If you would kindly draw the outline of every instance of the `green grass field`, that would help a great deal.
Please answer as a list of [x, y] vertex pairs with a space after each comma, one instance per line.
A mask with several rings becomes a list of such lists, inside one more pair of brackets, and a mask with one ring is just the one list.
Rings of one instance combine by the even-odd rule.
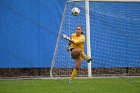
[[68, 79], [56, 80], [51, 79], [41, 80], [6, 80], [0, 80], [0, 93], [140, 93], [140, 78], [93, 78], [91, 79], [76, 79], [70, 84], [68, 84]]

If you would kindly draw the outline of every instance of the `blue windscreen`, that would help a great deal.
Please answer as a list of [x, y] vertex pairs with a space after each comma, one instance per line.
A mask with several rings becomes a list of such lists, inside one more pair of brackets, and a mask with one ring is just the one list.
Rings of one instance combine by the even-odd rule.
[[34, 68], [39, 67], [43, 68], [50, 67], [52, 60], [53, 55], [56, 42], [56, 40], [60, 25], [64, 7], [67, 0], [62, 0], [60, 3], [59, 0], [0, 0], [0, 68]]

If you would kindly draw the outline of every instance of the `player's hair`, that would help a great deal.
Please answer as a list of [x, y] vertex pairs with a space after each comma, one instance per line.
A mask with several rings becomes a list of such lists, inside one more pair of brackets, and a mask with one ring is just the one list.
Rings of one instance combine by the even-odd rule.
[[76, 26], [79, 27], [80, 27], [82, 31], [82, 32], [80, 33], [84, 35], [82, 26], [80, 25]]

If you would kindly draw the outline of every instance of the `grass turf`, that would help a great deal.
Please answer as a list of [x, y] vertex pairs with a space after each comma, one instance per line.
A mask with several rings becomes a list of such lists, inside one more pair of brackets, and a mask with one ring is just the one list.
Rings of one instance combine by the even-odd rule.
[[93, 78], [91, 79], [74, 79], [72, 83], [70, 84], [68, 84], [68, 79], [56, 80], [51, 79], [41, 80], [0, 80], [0, 93], [140, 93], [140, 78]]

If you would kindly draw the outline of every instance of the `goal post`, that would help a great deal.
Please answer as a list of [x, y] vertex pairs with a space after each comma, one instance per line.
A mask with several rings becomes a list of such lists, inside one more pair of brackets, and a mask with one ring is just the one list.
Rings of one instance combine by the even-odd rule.
[[[74, 61], [66, 50], [66, 47], [68, 43], [68, 41], [64, 40], [60, 35], [65, 34], [69, 36], [73, 33], [75, 32], [75, 27], [80, 24], [83, 28], [83, 33], [85, 34], [86, 38], [85, 47], [84, 45], [85, 52], [89, 57], [93, 57], [94, 61], [94, 62], [87, 64], [86, 60], [82, 62], [81, 67], [79, 71], [77, 76], [80, 77], [91, 77], [100, 74], [105, 75], [116, 74], [114, 75], [127, 73], [129, 68], [139, 68], [140, 66], [139, 57], [140, 59], [140, 51], [139, 47], [140, 45], [139, 41], [140, 39], [140, 35], [139, 31], [140, 29], [139, 24], [140, 26], [139, 20], [140, 10], [139, 6], [140, 6], [139, 0], [86, 0], [70, 0], [66, 3], [58, 35], [54, 54], [50, 71], [50, 76], [53, 77], [69, 77], [71, 74], [72, 70], [74, 67]], [[78, 16], [73, 16], [71, 13], [71, 9], [74, 7], [78, 7], [80, 10], [80, 15]]]
[[[90, 40], [90, 17], [89, 13], [90, 15], [89, 10], [89, 0], [85, 0], [85, 9], [86, 23], [86, 34], [87, 48], [87, 56], [91, 57], [91, 53]], [[92, 71], [91, 66], [91, 62], [89, 62], [88, 65], [88, 77], [92, 77], [92, 72], [91, 69]]]

